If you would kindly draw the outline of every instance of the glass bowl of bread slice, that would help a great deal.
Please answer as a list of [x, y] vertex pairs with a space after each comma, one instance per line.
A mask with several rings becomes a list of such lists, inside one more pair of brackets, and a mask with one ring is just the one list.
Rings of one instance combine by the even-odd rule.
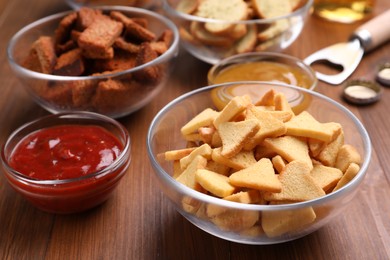
[[308, 235], [327, 224], [340, 213], [348, 210], [348, 205], [357, 193], [367, 171], [372, 149], [369, 135], [360, 121], [345, 107], [333, 100], [317, 92], [283, 83], [243, 81], [226, 83], [204, 87], [182, 95], [165, 106], [152, 120], [147, 136], [148, 154], [163, 193], [173, 204], [178, 212], [197, 227], [219, 238], [240, 243], [264, 245], [286, 242]]
[[201, 1], [193, 0], [163, 0], [163, 8], [167, 14], [176, 24], [179, 29], [181, 42], [185, 49], [194, 56], [203, 61], [211, 64], [215, 64], [220, 60], [233, 55], [248, 52], [274, 51], [275, 52], [284, 50], [294, 42], [303, 29], [306, 18], [309, 13], [313, 0], [284, 0], [280, 1], [268, 0], [255, 0], [251, 1], [239, 0], [205, 0]]
[[43, 18], [24, 27], [13, 36], [8, 45], [8, 60], [15, 74], [37, 103], [52, 113], [78, 111], [90, 111], [116, 118], [125, 116], [139, 109], [145, 105], [162, 90], [169, 75], [172, 62], [178, 53], [179, 34], [176, 26], [168, 19], [157, 13], [141, 8], [118, 6], [103, 6], [96, 8], [83, 7], [77, 10], [69, 11], [56, 14]]

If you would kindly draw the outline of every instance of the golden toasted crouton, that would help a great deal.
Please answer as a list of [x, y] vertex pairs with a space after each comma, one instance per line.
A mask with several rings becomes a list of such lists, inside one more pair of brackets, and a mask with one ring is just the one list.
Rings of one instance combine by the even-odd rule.
[[315, 164], [310, 174], [313, 178], [316, 183], [326, 192], [334, 188], [343, 175], [343, 174], [339, 169], [322, 165], [316, 164]]
[[239, 231], [247, 229], [253, 226], [259, 219], [259, 211], [238, 210], [234, 209], [228, 209], [221, 214], [211, 217], [211, 221], [216, 225], [223, 230], [234, 231]]
[[235, 117], [245, 110], [251, 103], [251, 99], [249, 95], [246, 95], [242, 96], [236, 96], [229, 101], [229, 102], [223, 109], [215, 119], [213, 123], [216, 129], [218, 129], [221, 123], [230, 121]]
[[344, 173], [351, 163], [355, 163], [360, 166], [362, 160], [360, 155], [356, 149], [356, 148], [351, 145], [347, 144], [344, 144], [340, 149], [337, 156], [336, 160], [335, 167], [339, 169]]
[[284, 169], [279, 175], [279, 179], [281, 183], [281, 192], [277, 193], [273, 192], [264, 192], [264, 199], [268, 201], [289, 201], [294, 202], [305, 201], [317, 198], [325, 195], [325, 193], [321, 187], [314, 181], [310, 174], [311, 168], [305, 163], [301, 161], [293, 161], [288, 163]]
[[259, 110], [254, 106], [249, 106], [246, 112], [246, 117], [249, 121], [249, 119], [253, 119], [257, 120], [260, 126], [260, 130], [253, 136], [254, 137], [245, 143], [244, 149], [248, 150], [252, 150], [255, 146], [262, 142], [265, 138], [270, 137], [275, 137], [280, 136], [286, 133], [286, 128], [283, 122], [279, 120], [270, 114], [266, 111]]
[[258, 101], [253, 104], [256, 106], [274, 106], [275, 104], [274, 100], [276, 93], [274, 89], [272, 89], [263, 94], [263, 96]]
[[191, 162], [188, 166], [176, 179], [179, 182], [193, 189], [198, 191], [202, 191], [203, 189], [200, 185], [196, 180], [195, 176], [198, 169], [203, 169], [206, 167], [207, 161], [205, 158], [200, 155], [197, 155]]
[[184, 169], [190, 164], [192, 160], [199, 155], [200, 155], [206, 158], [206, 159], [210, 159], [211, 157], [212, 150], [210, 146], [208, 144], [204, 144], [200, 146], [195, 148], [191, 153], [184, 157], [180, 159], [181, 168]]
[[277, 93], [274, 98], [275, 108], [276, 111], [287, 111], [294, 115], [294, 113], [284, 94], [282, 93]]
[[191, 148], [187, 148], [175, 150], [167, 151], [164, 154], [165, 161], [166, 160], [170, 160], [174, 161], [175, 160], [179, 160], [188, 155], [196, 148], [192, 147]]
[[273, 166], [276, 170], [278, 173], [282, 172], [285, 166], [286, 166], [286, 161], [279, 155], [275, 155], [277, 156], [272, 157], [271, 161], [272, 161]]
[[218, 197], [225, 197], [230, 195], [234, 192], [236, 188], [229, 183], [229, 179], [228, 177], [218, 173], [204, 169], [198, 169], [196, 172], [195, 177], [196, 181], [206, 190], [210, 192], [212, 194]]
[[207, 108], [201, 112], [193, 118], [186, 124], [181, 128], [181, 132], [183, 135], [190, 134], [197, 131], [200, 127], [205, 127], [210, 126], [213, 124], [212, 123], [219, 113], [219, 112], [216, 111], [210, 108]]
[[344, 186], [356, 176], [360, 169], [360, 166], [357, 164], [352, 162], [348, 167], [345, 172], [343, 176], [339, 181], [333, 191], [335, 191], [339, 189]]
[[270, 160], [265, 157], [254, 164], [246, 168], [236, 172], [230, 175], [229, 179], [230, 183], [236, 186], [241, 187], [250, 188], [265, 191], [280, 192], [282, 187], [280, 182], [278, 178], [275, 174], [273, 166]]
[[323, 164], [327, 166], [331, 166], [334, 167], [336, 162], [337, 156], [340, 149], [344, 144], [344, 135], [343, 131], [340, 131], [340, 133], [335, 139], [335, 140], [325, 146], [315, 158], [317, 159]]
[[317, 139], [328, 143], [334, 140], [336, 136], [340, 133], [341, 129], [341, 125], [336, 123], [332, 123], [332, 125], [323, 124], [317, 121], [311, 114], [306, 111], [303, 111], [298, 115], [292, 118], [292, 119], [285, 123], [287, 130], [286, 134], [296, 136], [305, 137]]
[[250, 139], [257, 133], [260, 128], [259, 121], [254, 119], [247, 120], [236, 122], [224, 122], [219, 125], [219, 134], [221, 138], [222, 142], [222, 149], [221, 154], [224, 156], [229, 158], [237, 154], [248, 141]]
[[222, 155], [221, 152], [222, 148], [220, 147], [218, 148], [214, 148], [212, 154], [212, 160], [221, 164], [228, 166], [233, 169], [240, 170], [246, 168], [255, 163], [256, 163], [256, 160], [252, 151], [245, 151], [243, 150], [239, 152], [239, 153], [232, 157], [228, 158]]
[[292, 136], [286, 136], [288, 135], [280, 137], [274, 138], [266, 138], [263, 143], [264, 145], [283, 157], [283, 158], [289, 162], [291, 162], [295, 160], [299, 160], [305, 162], [312, 169], [312, 162], [308, 152], [308, 146], [304, 139]]
[[268, 211], [264, 211], [262, 215], [261, 222], [262, 227], [265, 233], [269, 237], [275, 237], [280, 236], [284, 234], [298, 230], [308, 224], [312, 223], [316, 219], [316, 215], [312, 207], [307, 207], [294, 210]]

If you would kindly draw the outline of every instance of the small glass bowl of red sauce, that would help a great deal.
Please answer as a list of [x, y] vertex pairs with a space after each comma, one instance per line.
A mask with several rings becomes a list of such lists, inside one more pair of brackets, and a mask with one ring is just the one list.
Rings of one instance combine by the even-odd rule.
[[1, 150], [1, 158], [5, 176], [12, 187], [35, 206], [44, 211], [59, 214], [69, 214], [84, 211], [100, 205], [108, 199], [127, 171], [131, 161], [131, 143], [129, 133], [123, 125], [110, 117], [90, 112], [71, 112], [69, 113], [61, 113], [43, 117], [20, 127], [11, 134]]

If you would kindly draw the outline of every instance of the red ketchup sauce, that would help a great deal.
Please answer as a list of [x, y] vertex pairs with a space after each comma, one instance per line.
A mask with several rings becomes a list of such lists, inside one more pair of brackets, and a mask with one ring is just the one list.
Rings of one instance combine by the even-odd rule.
[[60, 180], [80, 177], [104, 169], [115, 161], [123, 149], [122, 145], [117, 138], [103, 128], [96, 126], [89, 126], [67, 125], [43, 129], [33, 133], [24, 138], [18, 145], [11, 155], [10, 164], [17, 171], [29, 177], [41, 180]]
[[[66, 180], [85, 176], [103, 169], [112, 164], [122, 152], [124, 148], [120, 141], [112, 134], [98, 126], [87, 125], [83, 126], [77, 125], [65, 125], [42, 129], [30, 134], [20, 141], [11, 154], [9, 161], [10, 166], [20, 173], [36, 180]], [[24, 190], [25, 195], [34, 205], [43, 210], [55, 213], [72, 213], [82, 211], [98, 205], [107, 199], [126, 169], [127, 162], [105, 175], [57, 184], [42, 184], [26, 183], [13, 181], [16, 189]]]

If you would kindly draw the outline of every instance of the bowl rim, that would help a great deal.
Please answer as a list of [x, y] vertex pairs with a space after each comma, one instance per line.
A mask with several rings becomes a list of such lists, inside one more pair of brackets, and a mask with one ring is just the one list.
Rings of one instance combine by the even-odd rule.
[[308, 65], [302, 60], [294, 56], [283, 53], [272, 52], [268, 51], [269, 52], [253, 52], [237, 54], [233, 55], [221, 60], [213, 65], [209, 70], [207, 74], [207, 78], [210, 83], [212, 77], [216, 77], [218, 75], [214, 75], [219, 68], [227, 66], [225, 68], [236, 65], [240, 62], [248, 63], [253, 62], [257, 62], [265, 60], [268, 61], [269, 59], [276, 58], [285, 59], [290, 61], [294, 63], [298, 67], [303, 70], [308, 72], [313, 82], [308, 90], [314, 90], [318, 84], [318, 78], [316, 77], [316, 73], [312, 67]]
[[8, 44], [7, 49], [7, 53], [8, 61], [12, 67], [20, 73], [27, 76], [47, 80], [65, 81], [86, 80], [96, 80], [105, 79], [108, 77], [116, 77], [124, 75], [167, 61], [178, 54], [179, 50], [179, 38], [180, 40], [179, 32], [176, 25], [170, 20], [162, 15], [143, 8], [124, 6], [103, 6], [99, 6], [87, 7], [93, 9], [99, 9], [104, 11], [108, 11], [112, 10], [130, 12], [145, 15], [153, 18], [165, 24], [173, 33], [173, 40], [166, 52], [154, 59], [144, 64], [133, 68], [112, 73], [90, 76], [64, 76], [41, 73], [27, 69], [15, 61], [13, 53], [14, 48], [20, 37], [34, 28], [44, 23], [64, 17], [69, 14], [79, 10], [70, 10], [50, 15], [39, 19], [23, 27], [13, 35]]
[[[70, 184], [97, 177], [101, 178], [112, 173], [126, 162], [127, 158], [131, 161], [131, 140], [130, 135], [125, 127], [120, 123], [114, 119], [104, 115], [92, 112], [84, 111], [77, 111], [75, 112], [66, 112], [47, 115], [26, 123], [19, 127], [11, 133], [1, 148], [1, 154], [0, 159], [8, 175], [12, 178], [21, 182], [38, 185], [51, 185]], [[48, 122], [53, 119], [62, 120], [60, 119], [95, 120], [111, 124], [118, 130], [123, 137], [123, 149], [119, 156], [115, 160], [114, 162], [107, 167], [93, 173], [81, 177], [57, 180], [43, 180], [27, 176], [13, 169], [9, 164], [5, 152], [6, 148], [11, 142], [15, 136], [25, 129], [41, 122]], [[45, 126], [28, 133], [30, 134], [41, 129], [49, 128]], [[60, 124], [56, 124], [52, 126], [59, 125]]]
[[[156, 114], [151, 123], [147, 133], [146, 142], [148, 155], [151, 163], [156, 175], [160, 177], [171, 186], [172, 186], [184, 196], [189, 196], [206, 203], [210, 203], [224, 207], [246, 210], [265, 211], [273, 211], [295, 209], [320, 205], [329, 201], [342, 197], [351, 191], [356, 191], [356, 187], [362, 182], [367, 172], [372, 152], [372, 146], [370, 138], [365, 128], [358, 118], [348, 109], [345, 106], [326, 96], [317, 92], [288, 84], [259, 81], [238, 81], [218, 84], [202, 87], [186, 93], [173, 100], [166, 105]], [[154, 130], [162, 116], [169, 111], [171, 107], [193, 95], [213, 89], [213, 88], [240, 84], [263, 84], [272, 85], [285, 88], [291, 88], [322, 99], [332, 104], [349, 116], [358, 129], [362, 137], [365, 152], [367, 153], [365, 157], [358, 173], [350, 182], [338, 190], [315, 199], [307, 201], [288, 204], [272, 205], [262, 205], [246, 204], [224, 200], [194, 190], [181, 183], [178, 182], [161, 167], [152, 152], [152, 146], [151, 142]]]
[[169, 2], [169, 0], [162, 0], [162, 5], [164, 10], [169, 14], [176, 17], [187, 20], [193, 21], [215, 23], [224, 23], [247, 24], [264, 24], [272, 22], [283, 19], [287, 19], [296, 16], [303, 15], [307, 14], [310, 9], [312, 5], [314, 0], [306, 0], [306, 3], [299, 8], [290, 13], [286, 15], [269, 18], [264, 18], [254, 19], [235, 21], [229, 21], [210, 18], [205, 18], [194, 15], [188, 14], [178, 11], [174, 8], [172, 6]]

